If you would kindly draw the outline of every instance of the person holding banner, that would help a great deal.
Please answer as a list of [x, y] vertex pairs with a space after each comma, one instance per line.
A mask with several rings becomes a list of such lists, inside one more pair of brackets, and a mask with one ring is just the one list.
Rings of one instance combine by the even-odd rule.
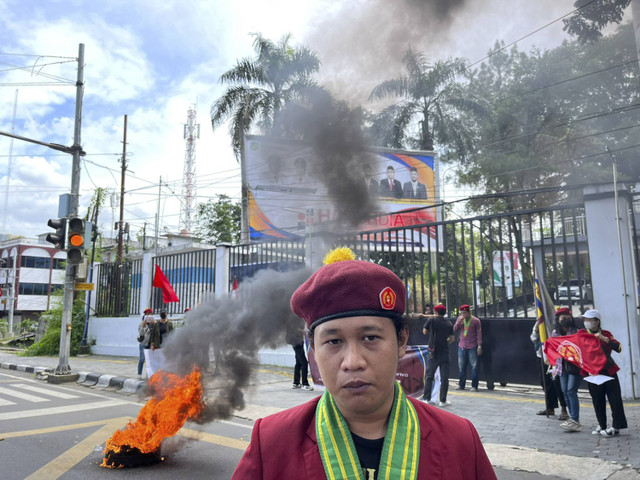
[[560, 402], [561, 412], [557, 420], [564, 421], [569, 419], [566, 402], [562, 391], [559, 377], [553, 378], [549, 372], [543, 356], [543, 344], [540, 339], [538, 320], [533, 326], [530, 338], [534, 346], [536, 352], [539, 380], [545, 394], [545, 408], [535, 413], [541, 416], [546, 415], [547, 417], [555, 415], [555, 410]]
[[167, 312], [162, 310], [160, 313], [160, 320], [153, 325], [150, 338], [150, 350], [149, 354], [150, 366], [148, 363], [147, 371], [151, 371], [149, 378], [159, 370], [163, 370], [165, 363], [165, 359], [162, 347], [165, 342], [168, 335], [173, 329], [172, 323], [168, 321]]
[[406, 396], [396, 379], [397, 363], [405, 355], [409, 332], [403, 317], [407, 295], [403, 281], [388, 269], [372, 262], [355, 260], [353, 252], [345, 248], [329, 253], [323, 266], [295, 291], [291, 299], [291, 309], [305, 321], [311, 346], [325, 389], [324, 394], [306, 403], [256, 421], [250, 443], [232, 477], [236, 480], [321, 478], [414, 480], [418, 479], [477, 480], [492, 480], [497, 478], [476, 431], [470, 421]]
[[[599, 374], [612, 378], [600, 384], [589, 382], [588, 385], [598, 425], [591, 433], [595, 435], [600, 434], [604, 436], [614, 436], [619, 434], [620, 430], [628, 427], [623, 405], [620, 384], [617, 374], [619, 368], [611, 356], [612, 351], [622, 352], [622, 345], [616, 340], [611, 332], [601, 329], [601, 317], [598, 310], [592, 309], [586, 311], [583, 315], [585, 330], [599, 339], [602, 352], [606, 358], [606, 362]], [[612, 427], [607, 427], [606, 401], [608, 400], [611, 409], [612, 419]]]
[[[556, 360], [556, 365], [555, 370], [556, 374], [554, 380], [559, 379], [562, 393], [569, 411], [570, 418], [560, 425], [566, 432], [578, 432], [582, 430], [582, 426], [579, 421], [579, 412], [580, 408], [578, 396], [578, 388], [582, 378], [579, 367], [564, 359], [561, 358]], [[577, 328], [570, 309], [565, 307], [557, 309], [555, 314], [556, 320], [556, 325], [551, 336], [556, 337], [570, 335], [577, 333]]]

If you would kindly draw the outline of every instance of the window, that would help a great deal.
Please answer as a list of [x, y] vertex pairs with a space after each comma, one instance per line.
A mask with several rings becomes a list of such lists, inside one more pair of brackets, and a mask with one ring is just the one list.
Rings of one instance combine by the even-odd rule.
[[[49, 284], [33, 283], [19, 283], [19, 295], [48, 295]], [[58, 288], [63, 288], [63, 285], [51, 284], [52, 291]]]
[[62, 270], [65, 268], [65, 259], [55, 258], [53, 260], [53, 269]]
[[22, 256], [21, 259], [20, 266], [30, 268], [49, 269], [51, 264], [51, 259], [48, 257], [38, 257]]

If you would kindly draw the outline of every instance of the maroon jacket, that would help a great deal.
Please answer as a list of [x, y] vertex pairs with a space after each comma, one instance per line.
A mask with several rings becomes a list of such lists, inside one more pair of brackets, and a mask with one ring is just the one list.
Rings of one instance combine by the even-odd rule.
[[[315, 428], [315, 413], [319, 397], [301, 405], [256, 421], [249, 446], [233, 474], [232, 480], [325, 480], [326, 476], [317, 444]], [[457, 480], [488, 480], [497, 478], [473, 425], [467, 420], [409, 397], [416, 410], [419, 418], [421, 439], [418, 478]]]

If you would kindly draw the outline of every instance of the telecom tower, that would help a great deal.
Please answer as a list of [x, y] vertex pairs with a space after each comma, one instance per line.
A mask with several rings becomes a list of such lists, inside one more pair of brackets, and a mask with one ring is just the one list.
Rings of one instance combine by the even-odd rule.
[[183, 201], [181, 207], [180, 219], [181, 233], [191, 234], [193, 203], [196, 196], [195, 185], [195, 175], [196, 141], [200, 136], [200, 125], [196, 123], [196, 106], [194, 105], [189, 108], [187, 116], [187, 122], [184, 126], [184, 138], [186, 143], [186, 147], [183, 176], [183, 187], [182, 191]]

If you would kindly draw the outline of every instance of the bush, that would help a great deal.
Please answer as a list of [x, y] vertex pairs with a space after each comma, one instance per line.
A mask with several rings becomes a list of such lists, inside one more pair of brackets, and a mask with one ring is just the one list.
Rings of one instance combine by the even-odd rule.
[[[57, 295], [51, 299], [53, 307], [49, 310], [43, 313], [42, 316], [47, 316], [49, 320], [46, 331], [42, 339], [25, 350], [21, 355], [28, 356], [52, 356], [59, 355], [60, 338], [62, 319], [62, 295]], [[77, 355], [84, 331], [85, 317], [85, 301], [80, 297], [73, 303], [72, 316], [72, 326], [70, 344], [70, 355], [73, 356]]]
[[9, 328], [8, 325], [7, 321], [3, 319], [0, 319], [0, 338], [4, 338], [8, 333]]

